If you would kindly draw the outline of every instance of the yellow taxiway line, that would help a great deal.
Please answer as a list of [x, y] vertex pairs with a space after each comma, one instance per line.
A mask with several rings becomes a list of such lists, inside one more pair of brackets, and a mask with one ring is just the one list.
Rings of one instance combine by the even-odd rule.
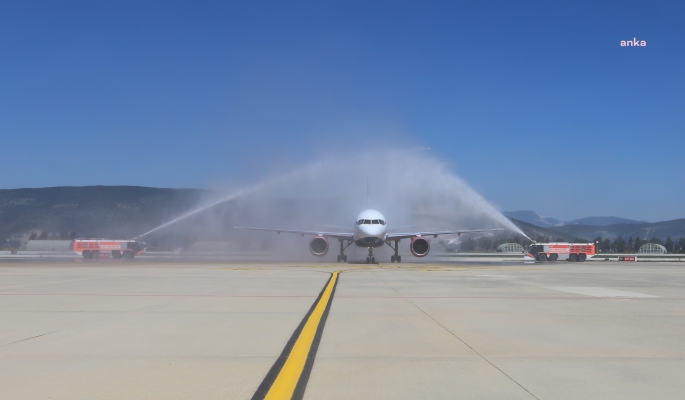
[[330, 278], [315, 303], [291, 337], [281, 355], [277, 360], [252, 398], [254, 400], [261, 400], [302, 399], [321, 337], [325, 323], [332, 301], [339, 274], [338, 270], [332, 273]]

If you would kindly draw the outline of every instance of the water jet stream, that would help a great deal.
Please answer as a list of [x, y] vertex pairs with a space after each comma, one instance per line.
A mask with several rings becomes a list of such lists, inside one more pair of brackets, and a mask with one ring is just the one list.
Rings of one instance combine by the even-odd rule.
[[138, 239], [151, 233], [168, 226], [213, 207], [226, 202], [236, 199], [254, 191], [255, 187], [248, 189], [240, 190], [230, 195], [191, 211], [178, 217], [159, 226], [153, 229], [134, 238], [134, 239]]
[[244, 189], [239, 190], [217, 200], [211, 202], [188, 212], [151, 230], [136, 237], [133, 239], [138, 239], [142, 237], [192, 216], [219, 205], [239, 198], [254, 193], [271, 185], [276, 185], [289, 182], [298, 177], [304, 173], [311, 173], [317, 166], [316, 164], [306, 168], [295, 171], [289, 174], [273, 178]]

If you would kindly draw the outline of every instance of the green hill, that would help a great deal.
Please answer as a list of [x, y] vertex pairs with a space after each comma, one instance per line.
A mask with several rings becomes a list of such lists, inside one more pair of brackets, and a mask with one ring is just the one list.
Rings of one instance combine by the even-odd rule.
[[115, 237], [128, 238], [142, 233], [193, 207], [205, 191], [194, 189], [169, 189], [131, 186], [87, 186], [85, 187], [65, 187], [10, 189], [0, 190], [0, 243], [24, 241], [33, 233], [50, 232], [52, 236], [58, 234], [63, 236], [75, 232], [81, 237]]

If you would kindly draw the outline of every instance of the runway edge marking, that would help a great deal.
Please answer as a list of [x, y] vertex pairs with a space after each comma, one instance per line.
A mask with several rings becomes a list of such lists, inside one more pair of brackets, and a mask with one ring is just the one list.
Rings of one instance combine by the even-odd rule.
[[332, 302], [340, 273], [335, 270], [308, 312], [290, 338], [282, 352], [269, 371], [253, 396], [252, 400], [302, 399], [305, 391]]

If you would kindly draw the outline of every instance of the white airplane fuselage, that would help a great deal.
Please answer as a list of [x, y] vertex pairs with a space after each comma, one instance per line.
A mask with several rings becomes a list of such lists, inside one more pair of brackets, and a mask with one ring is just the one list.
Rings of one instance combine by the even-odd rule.
[[363, 247], [381, 247], [385, 241], [387, 229], [387, 221], [383, 215], [378, 211], [372, 209], [368, 209], [359, 214], [355, 226], [355, 231], [354, 240], [356, 245]]
[[465, 230], [419, 231], [400, 233], [388, 233], [387, 220], [378, 210], [368, 209], [358, 215], [353, 232], [328, 232], [271, 228], [251, 227], [244, 227], [236, 226], [235, 229], [244, 229], [282, 233], [288, 233], [313, 236], [309, 244], [310, 252], [314, 255], [320, 257], [326, 255], [329, 249], [329, 239], [338, 240], [340, 252], [337, 258], [339, 262], [347, 262], [347, 256], [343, 251], [353, 243], [358, 246], [368, 248], [367, 263], [375, 263], [373, 252], [374, 248], [386, 245], [393, 249], [394, 253], [390, 258], [391, 262], [401, 262], [401, 256], [399, 252], [399, 242], [405, 239], [410, 240], [409, 246], [412, 254], [416, 257], [425, 257], [430, 252], [430, 244], [427, 237], [436, 237], [440, 235], [459, 234], [473, 232], [499, 231], [503, 228], [489, 229]]

